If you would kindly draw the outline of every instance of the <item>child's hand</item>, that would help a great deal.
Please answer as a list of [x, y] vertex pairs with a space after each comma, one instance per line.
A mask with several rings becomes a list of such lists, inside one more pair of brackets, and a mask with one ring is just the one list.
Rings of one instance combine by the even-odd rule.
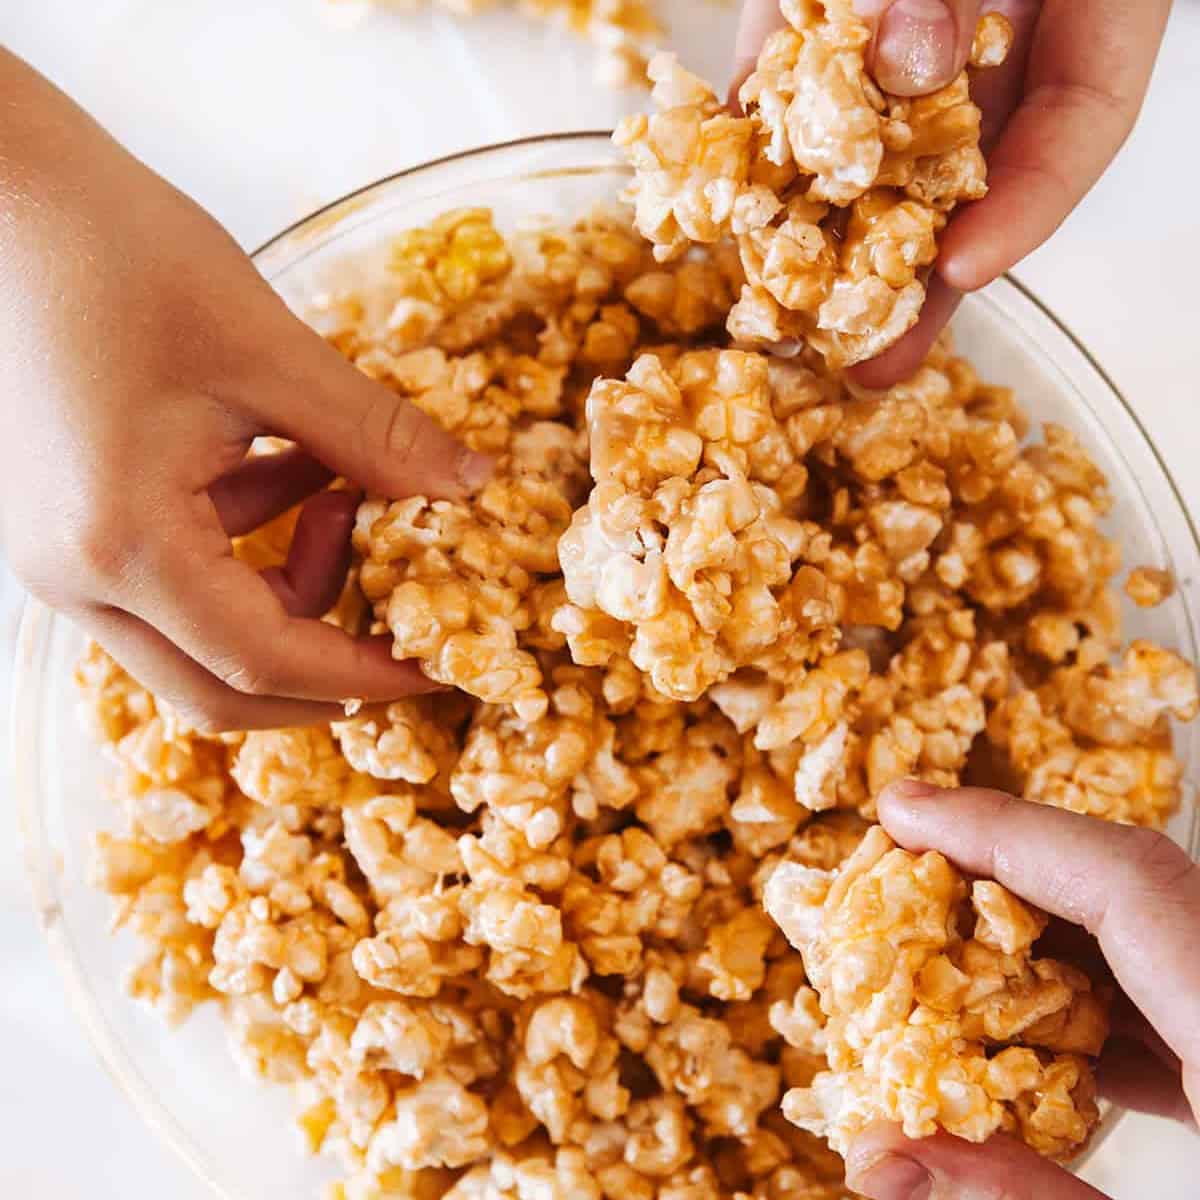
[[[1100, 1090], [1118, 1103], [1139, 1110], [1190, 1121], [1200, 1115], [1200, 869], [1166, 837], [1147, 830], [1113, 824], [975, 788], [941, 792], [919, 785], [901, 784], [885, 792], [879, 801], [879, 818], [896, 842], [913, 852], [939, 850], [966, 872], [994, 879], [1025, 900], [1089, 932], [1123, 991], [1114, 1014], [1114, 1033], [1099, 1063]], [[945, 1134], [917, 1141], [906, 1140], [895, 1126], [877, 1125], [859, 1136], [847, 1160], [847, 1184], [872, 1200], [930, 1200], [937, 1197], [986, 1197], [990, 1200], [1104, 1200], [1097, 1191], [1014, 1140], [1000, 1136], [979, 1147]]]
[[[983, 287], [1041, 245], [1058, 227], [1101, 176], [1129, 135], [1142, 104], [1170, 10], [1170, 0], [1143, 0], [1139, 3], [1095, 0], [854, 0], [854, 8], [875, 30], [866, 64], [884, 89], [900, 96], [931, 92], [950, 82], [965, 66], [980, 11], [998, 11], [1008, 17], [1017, 36], [1006, 64], [977, 74], [971, 92], [984, 113], [984, 147], [989, 159], [989, 195], [956, 215], [946, 231], [921, 320], [902, 340], [878, 358], [852, 370], [857, 380], [867, 386], [885, 386], [911, 374], [955, 310], [963, 292]], [[736, 52], [735, 89], [748, 74], [767, 34], [783, 24], [778, 0], [745, 0]]]
[[[355, 496], [319, 492], [334, 470], [386, 495], [462, 495], [483, 481], [490, 467], [408, 403], [367, 379], [290, 313], [227, 234], [204, 212], [126, 153], [75, 106], [17, 59], [0, 52], [0, 386], [6, 426], [0, 446], [0, 530], [13, 567], [30, 589], [95, 635], [139, 680], [204, 727], [233, 728], [299, 723], [338, 715], [332, 702], [346, 698], [385, 699], [433, 687], [413, 664], [391, 661], [388, 639], [361, 641], [314, 619], [335, 600], [345, 569]], [[286, 567], [258, 574], [231, 556], [230, 541], [315, 492], [303, 513]], [[244, 463], [250, 440], [265, 432], [293, 439], [305, 450]]]

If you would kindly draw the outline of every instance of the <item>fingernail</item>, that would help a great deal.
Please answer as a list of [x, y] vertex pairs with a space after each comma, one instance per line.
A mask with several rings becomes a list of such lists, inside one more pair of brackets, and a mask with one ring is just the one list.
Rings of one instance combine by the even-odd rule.
[[883, 90], [901, 96], [911, 96], [933, 91], [948, 84], [954, 78], [957, 37], [957, 22], [949, 5], [940, 0], [898, 0], [884, 13], [876, 36], [874, 70], [876, 81]]
[[915, 801], [931, 798], [941, 790], [936, 786], [917, 779], [904, 779], [888, 786], [887, 790], [890, 795], [898, 799]]
[[495, 467], [494, 460], [488, 456], [464, 449], [460, 457], [458, 465], [458, 479], [463, 488], [470, 493], [477, 491], [490, 479]]
[[915, 1160], [894, 1155], [887, 1155], [846, 1180], [855, 1190], [872, 1200], [931, 1200], [934, 1179], [923, 1165]]

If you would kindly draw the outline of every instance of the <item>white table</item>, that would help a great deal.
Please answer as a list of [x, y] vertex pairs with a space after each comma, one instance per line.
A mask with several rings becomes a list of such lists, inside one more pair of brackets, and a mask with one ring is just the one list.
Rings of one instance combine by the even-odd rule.
[[[528, 133], [605, 127], [639, 100], [589, 87], [590, 53], [568, 38], [498, 13], [469, 28], [427, 13], [376, 18], [352, 28], [314, 0], [6, 0], [0, 6], [0, 39], [66, 88], [146, 161], [201, 201], [250, 248], [316, 205], [394, 170], [450, 151]], [[1116, 167], [1055, 239], [1018, 273], [1069, 323], [1135, 403], [1194, 508], [1200, 511], [1200, 421], [1196, 381], [1200, 376], [1198, 229], [1194, 205], [1200, 186], [1194, 114], [1200, 68], [1200, 0], [1177, 0], [1170, 35], [1142, 123]], [[45, 1200], [201, 1199], [208, 1194], [152, 1139], [104, 1076], [72, 1017], [31, 914], [11, 821], [0, 833], [0, 939], [4, 966], [0, 1000], [0, 1111], [4, 1116], [0, 1195]], [[1117, 1200], [1185, 1200], [1198, 1194], [1200, 1141], [1172, 1125], [1132, 1118], [1098, 1154], [1089, 1176]], [[723, 69], [733, 17], [730, 7], [701, 0], [669, 3], [683, 60], [716, 79]], [[8, 579], [0, 580], [0, 690], [6, 695], [19, 592]]]

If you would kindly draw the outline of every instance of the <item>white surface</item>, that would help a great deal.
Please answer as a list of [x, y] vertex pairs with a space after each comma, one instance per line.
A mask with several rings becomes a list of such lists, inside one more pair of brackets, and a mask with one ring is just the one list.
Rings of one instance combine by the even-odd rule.
[[[318, 204], [390, 172], [454, 150], [529, 133], [607, 126], [638, 97], [617, 98], [590, 85], [590, 53], [557, 33], [494, 15], [469, 30], [433, 14], [377, 17], [348, 29], [316, 0], [5, 0], [0, 7], [0, 39], [66, 88], [139, 155], [214, 212], [249, 249]], [[1195, 381], [1200, 375], [1197, 224], [1192, 200], [1200, 191], [1194, 114], [1200, 67], [1200, 2], [1179, 0], [1144, 119], [1117, 165], [1055, 239], [1017, 272], [1088, 345], [1140, 412], [1194, 511], [1200, 511], [1200, 428]], [[71, 1015], [31, 914], [13, 819], [0, 828], [0, 933], [5, 981], [0, 990], [0, 1110], [4, 1115], [4, 1153], [0, 1158], [0, 1196], [102, 1200], [200, 1200], [208, 1194], [146, 1132], [100, 1069]], [[1100, 1152], [1088, 1177], [1117, 1200], [1184, 1200], [1197, 1194], [1200, 1142], [1178, 1127], [1132, 1118]], [[675, 40], [688, 64], [718, 76], [731, 43], [732, 11], [716, 4], [673, 0]], [[0, 697], [6, 696], [18, 593], [11, 581], [0, 577]]]

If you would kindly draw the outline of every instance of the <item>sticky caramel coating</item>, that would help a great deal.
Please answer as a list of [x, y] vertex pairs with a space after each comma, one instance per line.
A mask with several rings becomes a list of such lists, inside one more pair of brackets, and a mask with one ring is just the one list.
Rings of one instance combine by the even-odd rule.
[[[737, 344], [750, 347], [802, 341], [817, 349], [833, 369], [881, 354], [915, 324], [925, 297], [925, 278], [938, 250], [938, 237], [956, 206], [986, 194], [986, 167], [980, 148], [980, 112], [970, 99], [965, 72], [936, 93], [912, 99], [887, 95], [869, 78], [864, 58], [870, 32], [846, 0], [783, 0], [784, 28], [770, 35], [738, 95], [744, 116], [730, 114], [711, 87], [683, 69], [669, 52], [660, 53], [648, 64], [657, 113], [626, 118], [614, 136], [636, 171], [626, 196], [634, 206], [636, 223], [663, 261], [679, 256], [691, 245], [735, 240], [747, 280], [727, 326]], [[998, 66], [1008, 52], [1013, 30], [1001, 15], [983, 17], [971, 52], [974, 67]]]
[[[331, 1200], [638, 1197], [648, 1200], [846, 1200], [840, 1158], [789, 1120], [838, 1122], [822, 1073], [868, 1080], [855, 1061], [831, 1058], [820, 982], [762, 909], [764, 891], [779, 872], [835, 870], [870, 836], [874, 794], [894, 778], [1011, 783], [1035, 798], [1113, 819], [1161, 825], [1178, 805], [1180, 781], [1168, 724], [1196, 713], [1195, 672], [1167, 649], [1122, 639], [1114, 587], [1120, 556], [1099, 525], [1110, 504], [1104, 479], [1066, 429], [1033, 431], [1012, 394], [981, 382], [943, 339], [911, 380], [883, 394], [856, 392], [811, 349], [785, 363], [730, 346], [721, 327], [742, 283], [736, 252], [720, 244], [662, 263], [618, 216], [596, 213], [567, 228], [535, 220], [502, 239], [486, 212], [468, 209], [402, 238], [369, 285], [314, 297], [313, 321], [357, 367], [499, 461], [493, 483], [467, 503], [368, 496], [359, 510], [351, 575], [330, 619], [357, 633], [384, 633], [458, 691], [357, 709], [331, 727], [201, 736], [93, 646], [77, 668], [84, 707], [112, 763], [118, 831], [97, 836], [94, 878], [147, 948], [130, 990], [173, 1022], [210, 1000], [221, 1004], [243, 1065], [296, 1091], [304, 1142], [346, 1164]], [[985, 926], [1023, 927], [1010, 903], [981, 884], [952, 903], [974, 922], [975, 936], [931, 956], [927, 984], [950, 1012], [921, 1033], [949, 1071], [961, 1068], [946, 1020], [970, 1043], [1013, 1042], [983, 1113], [1060, 1154], [1088, 1120], [1086, 1075], [1073, 1066], [1085, 981], [988, 941]], [[1011, 1014], [963, 991], [955, 974], [999, 982], [998, 996], [1058, 996], [1033, 1035], [1009, 1038]], [[282, 561], [295, 517], [287, 514], [234, 546], [256, 568]], [[894, 936], [916, 944], [929, 919], [914, 911]]]

